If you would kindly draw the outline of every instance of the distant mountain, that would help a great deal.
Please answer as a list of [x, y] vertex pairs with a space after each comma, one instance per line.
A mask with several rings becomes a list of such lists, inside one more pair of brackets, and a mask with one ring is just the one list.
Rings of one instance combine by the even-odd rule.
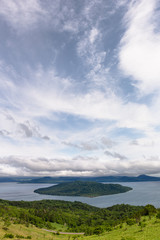
[[32, 179], [28, 181], [24, 181], [22, 182], [35, 183], [52, 183], [56, 181], [54, 181], [55, 179], [51, 177], [43, 177], [41, 178]]
[[18, 176], [20, 177], [0, 177], [0, 182], [28, 182], [26, 181], [31, 182], [29, 181], [34, 180], [35, 177], [22, 177]]
[[95, 182], [75, 181], [76, 182], [61, 183], [57, 185], [52, 186], [47, 188], [41, 188], [34, 191], [35, 192], [41, 194], [53, 195], [66, 196], [76, 196], [95, 197], [104, 195], [108, 195], [122, 193], [132, 190], [132, 188], [120, 185], [121, 184], [104, 184]]
[[160, 181], [160, 177], [156, 177], [144, 175], [139, 175], [137, 178], [138, 181]]
[[152, 181], [160, 181], [160, 177], [155, 177], [144, 175], [139, 175], [138, 177], [126, 176], [110, 176], [92, 177], [48, 177], [36, 178], [29, 180], [24, 180], [24, 179], [19, 181], [19, 182], [24, 183], [60, 183], [65, 182], [82, 181], [86, 181], [103, 182], [135, 182]]
[[0, 182], [16, 182], [15, 179], [7, 177], [0, 177]]
[[37, 178], [35, 177], [0, 177], [0, 182], [11, 182], [28, 183], [59, 183], [66, 182], [81, 181], [85, 181], [104, 182], [134, 182], [153, 181], [160, 181], [160, 177], [154, 177], [145, 175], [141, 175], [137, 177], [127, 176], [110, 176], [92, 177], [49, 177], [49, 176]]

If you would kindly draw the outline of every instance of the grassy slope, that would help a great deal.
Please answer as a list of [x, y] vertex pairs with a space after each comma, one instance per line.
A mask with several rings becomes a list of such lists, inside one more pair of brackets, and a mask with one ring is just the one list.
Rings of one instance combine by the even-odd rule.
[[[54, 233], [50, 233], [40, 229], [33, 226], [26, 227], [25, 225], [19, 224], [11, 224], [8, 228], [8, 230], [4, 230], [3, 227], [3, 221], [1, 221], [0, 224], [0, 239], [12, 239], [10, 238], [3, 238], [6, 233], [8, 234], [10, 233], [14, 235], [14, 238], [11, 238], [15, 240], [25, 239], [28, 237], [26, 236], [31, 236], [31, 239], [34, 240], [50, 240], [52, 239], [57, 240], [61, 239], [63, 240], [68, 239], [64, 236], [57, 236], [52, 234]], [[21, 235], [25, 237], [23, 238], [17, 238], [16, 235]], [[52, 237], [54, 236], [54, 238]]]
[[123, 227], [121, 228], [116, 228], [116, 229], [112, 231], [99, 236], [91, 236], [84, 238], [87, 240], [160, 240], [160, 221], [153, 217], [150, 221], [148, 217], [141, 218], [145, 220], [144, 224], [146, 224], [146, 226], [142, 228], [137, 224], [130, 226], [126, 225], [128, 224], [123, 224]]
[[[155, 216], [154, 218], [153, 216], [151, 220], [147, 217], [142, 217], [142, 223], [144, 219], [145, 221], [146, 226], [142, 228], [137, 224], [130, 226], [126, 225], [128, 224], [123, 224], [122, 228], [118, 227], [112, 231], [106, 233], [98, 236], [94, 235], [95, 236], [75, 236], [77, 237], [66, 235], [53, 235], [53, 234], [37, 228], [33, 226], [26, 227], [25, 225], [16, 224], [12, 224], [9, 226], [7, 231], [2, 229], [4, 224], [2, 220], [0, 222], [0, 239], [3, 239], [4, 234], [7, 233], [11, 233], [15, 236], [17, 234], [25, 236], [29, 236], [33, 237], [30, 239], [35, 240], [70, 240], [75, 239], [79, 240], [83, 239], [84, 240], [160, 240], [160, 220], [156, 220]], [[14, 240], [20, 239], [22, 238], [17, 238], [15, 237]], [[10, 238], [5, 238], [6, 240]]]

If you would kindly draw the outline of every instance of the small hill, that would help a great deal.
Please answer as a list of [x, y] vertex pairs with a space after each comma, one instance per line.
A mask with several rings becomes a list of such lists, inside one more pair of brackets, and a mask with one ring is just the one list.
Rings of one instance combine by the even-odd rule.
[[121, 184], [105, 184], [94, 182], [75, 181], [75, 182], [64, 183], [60, 183], [60, 184], [45, 188], [36, 189], [34, 192], [41, 194], [51, 195], [68, 196], [78, 196], [91, 197], [95, 197], [104, 195], [108, 195], [122, 193], [132, 190], [132, 188], [120, 185]]

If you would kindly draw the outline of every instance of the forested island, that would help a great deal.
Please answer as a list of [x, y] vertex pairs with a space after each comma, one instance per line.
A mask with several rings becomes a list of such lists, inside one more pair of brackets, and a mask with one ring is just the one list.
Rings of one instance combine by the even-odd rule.
[[78, 196], [91, 197], [95, 197], [105, 195], [110, 195], [114, 194], [123, 193], [132, 190], [132, 188], [120, 185], [121, 184], [105, 184], [94, 182], [75, 181], [75, 182], [64, 183], [60, 183], [60, 184], [45, 188], [36, 189], [34, 192], [41, 194], [51, 195], [66, 196]]

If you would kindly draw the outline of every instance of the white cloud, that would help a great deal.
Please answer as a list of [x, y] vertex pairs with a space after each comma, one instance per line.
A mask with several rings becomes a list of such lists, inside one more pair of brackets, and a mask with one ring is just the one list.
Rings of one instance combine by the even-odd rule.
[[[31, 72], [26, 82], [22, 85], [15, 85], [11, 79], [5, 74], [5, 81], [3, 81], [4, 86], [5, 86], [3, 102], [10, 105], [10, 112], [13, 107], [15, 109], [11, 115], [19, 123], [24, 123], [31, 118], [32, 119], [40, 117], [53, 118], [53, 113], [59, 112], [72, 114], [76, 116], [77, 115], [87, 119], [111, 120], [115, 121], [114, 125], [117, 127], [133, 128], [141, 130], [147, 130], [149, 126], [158, 124], [160, 119], [157, 115], [156, 108], [150, 107], [144, 104], [132, 103], [125, 103], [120, 97], [116, 96], [111, 91], [108, 96], [100, 90], [89, 90], [85, 93], [82, 93], [80, 88], [78, 94], [76, 90], [77, 84], [72, 79], [62, 78], [52, 69], [44, 70], [42, 68]], [[158, 105], [158, 101], [156, 105]]]
[[104, 61], [106, 56], [106, 52], [99, 49], [98, 47], [101, 43], [101, 38], [102, 34], [98, 28], [92, 27], [86, 30], [84, 35], [77, 44], [77, 51], [78, 55], [83, 61], [84, 65], [87, 65], [90, 70], [88, 72], [86, 78], [91, 88], [99, 87], [103, 87], [104, 91], [108, 91], [109, 85], [107, 84], [108, 76], [108, 71], [104, 64]]
[[22, 28], [22, 29], [25, 28], [34, 27], [34, 26], [39, 20], [43, 19], [43, 21], [44, 21], [46, 17], [46, 13], [42, 6], [41, 5], [39, 0], [26, 0], [20, 1], [16, 0], [12, 0], [4, 1], [6, 0], [1, 0], [0, 3], [0, 13], [11, 26], [17, 29]]
[[0, 157], [0, 172], [2, 176], [7, 175], [6, 172], [10, 175], [41, 176], [61, 176], [65, 175], [72, 176], [85, 176], [112, 175], [118, 174], [121, 175], [129, 175], [150, 174], [154, 174], [159, 173], [160, 170], [159, 157], [153, 156], [146, 158], [131, 160], [124, 159], [121, 161], [117, 158], [113, 160], [104, 158], [106, 159], [101, 160], [96, 157], [78, 156], [74, 158], [67, 159], [63, 158], [36, 158], [16, 156], [10, 156], [6, 157]]
[[156, 0], [142, 0], [140, 1], [132, 1], [129, 9], [125, 17], [125, 24], [127, 25], [127, 29], [121, 41], [119, 56], [119, 66], [123, 71], [126, 75], [131, 76], [135, 80], [134, 85], [139, 89], [142, 94], [148, 94], [153, 92], [160, 88], [160, 80], [159, 82], [160, 70], [159, 66], [160, 58], [160, 35], [157, 31], [157, 23], [159, 20], [158, 12], [156, 12]]
[[97, 37], [99, 33], [98, 29], [94, 28], [93, 28], [90, 33], [89, 39], [91, 44], [93, 44]]
[[54, 30], [61, 32], [65, 31], [73, 33], [77, 33], [84, 24], [82, 24], [82, 18], [80, 21], [79, 17], [71, 6], [69, 2], [62, 4], [60, 0], [54, 0], [54, 3], [48, 0], [44, 2], [40, 0], [25, 0], [21, 1], [15, 0], [10, 0], [6, 1], [2, 0], [0, 2], [0, 16], [13, 28], [19, 32], [17, 33], [23, 33], [32, 30], [36, 28], [39, 30], [45, 30], [49, 29]]

